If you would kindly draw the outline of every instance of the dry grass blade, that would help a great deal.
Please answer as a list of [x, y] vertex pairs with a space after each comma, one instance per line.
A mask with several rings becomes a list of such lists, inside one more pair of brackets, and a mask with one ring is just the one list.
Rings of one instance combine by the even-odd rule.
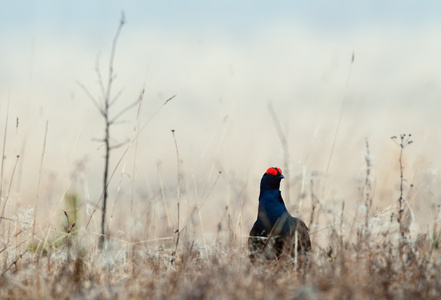
[[334, 152], [335, 147], [337, 138], [339, 133], [341, 121], [342, 119], [344, 108], [346, 102], [347, 92], [349, 84], [349, 82], [352, 70], [352, 66], [354, 62], [355, 56], [353, 52], [352, 54], [351, 61], [347, 78], [344, 92], [338, 117], [331, 148], [326, 168], [324, 180], [321, 197], [323, 199], [325, 196], [326, 182]]
[[18, 155], [17, 155], [15, 164], [14, 165], [11, 176], [10, 183], [8, 189], [8, 191], [5, 198], [3, 206], [2, 211], [0, 218], [0, 224], [3, 219], [6, 206], [10, 197], [11, 191], [12, 186], [15, 173], [19, 160], [20, 156]]
[[34, 238], [35, 232], [35, 227], [37, 216], [38, 204], [40, 193], [41, 179], [42, 175], [42, 171], [45, 153], [46, 151], [46, 143], [48, 128], [48, 121], [46, 121], [46, 124], [44, 138], [42, 153], [41, 158], [39, 171], [39, 175], [37, 188], [37, 192], [35, 201], [34, 212], [34, 218], [32, 228], [32, 243]]
[[3, 141], [2, 154], [1, 158], [0, 175], [0, 200], [3, 196], [3, 176], [4, 168], [5, 154], [6, 148], [7, 134], [8, 122], [9, 114], [10, 94], [11, 86], [9, 86], [8, 95], [8, 99], [6, 112], [5, 125], [4, 136]]
[[180, 162], [179, 151], [175, 135], [175, 129], [171, 130], [173, 138], [176, 151], [177, 167], [177, 193], [176, 197], [177, 203], [177, 225], [176, 234], [175, 253], [177, 253], [177, 250], [181, 231], [180, 230], [180, 185], [181, 177]]

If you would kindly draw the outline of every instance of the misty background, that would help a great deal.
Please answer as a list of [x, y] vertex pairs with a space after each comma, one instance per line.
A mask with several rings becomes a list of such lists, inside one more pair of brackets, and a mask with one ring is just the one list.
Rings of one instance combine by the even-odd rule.
[[[309, 221], [309, 187], [311, 180], [325, 210], [332, 212], [346, 202], [349, 216], [354, 216], [366, 170], [366, 138], [369, 143], [375, 188], [374, 205], [379, 211], [397, 202], [399, 178], [398, 156], [400, 149], [389, 137], [403, 133], [412, 134], [413, 144], [406, 148], [404, 158], [406, 183], [415, 185], [409, 199], [424, 230], [432, 204], [441, 204], [439, 169], [441, 94], [441, 3], [434, 1], [419, 3], [409, 1], [327, 2], [277, 1], [273, 2], [239, 1], [208, 2], [204, 1], [44, 1], [1, 1], [0, 22], [0, 121], [2, 141], [8, 115], [3, 182], [4, 190], [9, 185], [17, 154], [20, 158], [12, 187], [17, 207], [34, 204], [46, 125], [48, 121], [40, 200], [51, 214], [60, 214], [63, 196], [67, 192], [78, 193], [84, 202], [93, 206], [101, 195], [104, 163], [104, 146], [96, 140], [104, 136], [104, 121], [78, 84], [83, 84], [95, 97], [101, 95], [95, 68], [97, 64], [106, 79], [111, 44], [123, 10], [127, 21], [118, 40], [114, 68], [116, 75], [112, 91], [122, 93], [113, 113], [136, 100], [144, 86], [145, 90], [139, 122], [141, 126], [150, 121], [138, 138], [136, 162], [134, 145], [123, 158], [111, 182], [109, 204], [126, 210], [133, 193], [138, 210], [145, 211], [152, 203], [161, 211], [160, 177], [164, 181], [166, 199], [174, 210], [177, 179], [176, 152], [171, 131], [175, 130], [181, 161], [182, 189], [190, 211], [197, 193], [200, 202], [207, 199], [201, 211], [206, 223], [223, 218], [226, 205], [235, 223], [244, 202], [244, 231], [253, 223], [256, 213], [260, 178], [268, 167], [277, 166], [290, 175], [290, 195], [285, 195], [286, 181], [281, 186], [289, 211]], [[136, 121], [136, 108], [124, 116], [125, 122], [112, 128], [111, 135], [115, 144], [131, 139]], [[268, 108], [269, 103], [274, 109], [288, 143], [289, 169], [285, 169], [282, 146]], [[113, 151], [110, 167], [113, 171], [128, 145]], [[173, 95], [177, 96], [154, 115], [165, 101]], [[334, 151], [329, 164], [331, 150], [337, 129]]]

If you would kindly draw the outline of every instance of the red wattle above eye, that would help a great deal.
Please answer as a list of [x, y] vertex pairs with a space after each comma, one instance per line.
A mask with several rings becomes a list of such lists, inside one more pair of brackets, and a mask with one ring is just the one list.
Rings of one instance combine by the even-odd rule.
[[266, 173], [267, 174], [274, 175], [275, 177], [278, 173], [278, 171], [281, 175], [282, 173], [282, 172], [280, 168], [269, 168]]

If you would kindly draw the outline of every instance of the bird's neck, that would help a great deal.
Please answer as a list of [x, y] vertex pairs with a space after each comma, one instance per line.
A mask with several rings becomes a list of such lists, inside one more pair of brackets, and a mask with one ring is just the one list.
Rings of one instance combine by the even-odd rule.
[[287, 210], [285, 205], [281, 197], [279, 189], [261, 189], [259, 199], [259, 215], [264, 216], [269, 219], [270, 223], [275, 223], [279, 217], [281, 217]]
[[262, 180], [260, 186], [261, 194], [263, 190], [264, 191], [268, 190], [269, 191], [273, 190], [280, 191], [280, 181], [275, 182], [273, 181], [266, 180]]

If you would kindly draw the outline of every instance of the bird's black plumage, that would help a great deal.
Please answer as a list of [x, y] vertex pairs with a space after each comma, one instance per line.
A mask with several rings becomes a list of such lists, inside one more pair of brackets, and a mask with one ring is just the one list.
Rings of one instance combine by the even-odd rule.
[[[310, 250], [311, 244], [307, 226], [302, 220], [292, 217], [287, 210], [280, 191], [280, 182], [284, 177], [279, 168], [269, 168], [261, 179], [259, 201], [258, 214], [256, 222], [251, 230], [248, 242], [250, 251], [250, 257], [253, 262], [257, 254], [263, 254], [266, 258], [279, 257], [283, 253], [288, 251], [289, 254], [294, 254], [296, 243], [298, 253], [301, 254]], [[297, 243], [295, 239], [297, 236]]]

